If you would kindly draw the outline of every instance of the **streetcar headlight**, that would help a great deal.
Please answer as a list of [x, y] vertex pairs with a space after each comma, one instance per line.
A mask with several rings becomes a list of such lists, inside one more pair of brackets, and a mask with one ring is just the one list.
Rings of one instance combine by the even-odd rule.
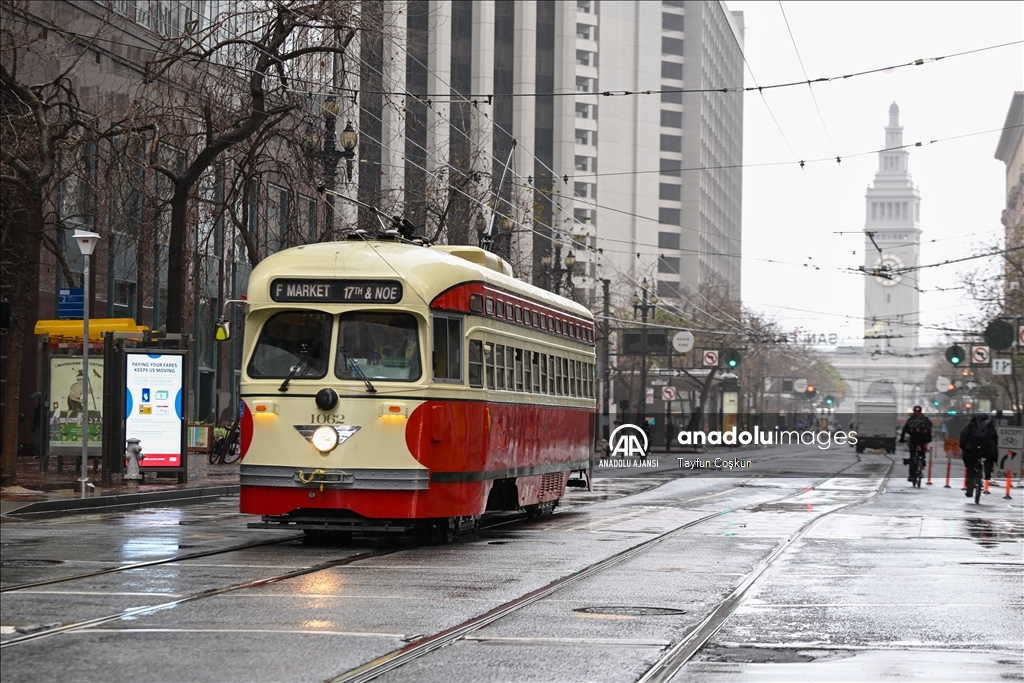
[[315, 430], [312, 436], [311, 441], [315, 448], [322, 453], [326, 453], [331, 451], [337, 447], [339, 439], [337, 431], [333, 427], [323, 426]]

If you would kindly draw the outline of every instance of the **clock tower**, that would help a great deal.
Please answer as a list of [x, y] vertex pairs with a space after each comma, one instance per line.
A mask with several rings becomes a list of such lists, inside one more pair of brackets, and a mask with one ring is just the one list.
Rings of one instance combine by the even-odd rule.
[[865, 234], [865, 352], [906, 353], [918, 348], [919, 287], [920, 221], [920, 192], [914, 185], [908, 168], [909, 152], [903, 148], [902, 127], [899, 123], [899, 108], [894, 101], [889, 110], [889, 122], [885, 129], [885, 145], [879, 156], [878, 168], [873, 184], [867, 188]]

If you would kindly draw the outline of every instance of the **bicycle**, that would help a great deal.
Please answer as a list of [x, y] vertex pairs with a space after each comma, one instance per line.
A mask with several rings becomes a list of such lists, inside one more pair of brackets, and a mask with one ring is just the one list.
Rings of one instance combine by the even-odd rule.
[[905, 463], [910, 465], [909, 478], [913, 486], [920, 489], [924, 470], [926, 466], [926, 459], [925, 452], [927, 448], [924, 444], [914, 444], [912, 443], [909, 448], [910, 456]]
[[211, 449], [209, 457], [209, 461], [211, 465], [218, 464], [232, 464], [236, 462], [240, 459], [240, 420], [236, 418], [226, 436], [221, 438], [216, 441]]
[[977, 457], [970, 470], [968, 478], [966, 497], [970, 497], [973, 493], [974, 499], [976, 504], [980, 504], [981, 495], [984, 487], [984, 471], [982, 457]]

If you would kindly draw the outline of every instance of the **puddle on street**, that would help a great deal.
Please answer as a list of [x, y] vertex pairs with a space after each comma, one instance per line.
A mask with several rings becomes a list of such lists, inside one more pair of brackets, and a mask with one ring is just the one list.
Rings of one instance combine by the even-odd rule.
[[983, 547], [996, 547], [997, 542], [1018, 541], [1024, 539], [1024, 521], [1008, 519], [967, 518], [963, 520], [967, 533]]

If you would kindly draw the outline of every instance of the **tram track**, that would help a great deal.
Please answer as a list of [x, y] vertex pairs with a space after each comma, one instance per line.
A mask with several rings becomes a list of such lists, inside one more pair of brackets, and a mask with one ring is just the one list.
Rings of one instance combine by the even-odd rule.
[[106, 575], [138, 570], [167, 564], [204, 558], [261, 547], [280, 544], [303, 539], [303, 535], [293, 535], [289, 537], [239, 544], [225, 548], [193, 552], [160, 559], [122, 565], [85, 573], [4, 587], [0, 587], [0, 594], [19, 591], [74, 581], [88, 579]]
[[[540, 588], [507, 602], [451, 628], [418, 639], [405, 646], [332, 678], [326, 679], [325, 683], [366, 683], [466, 637], [472, 633], [550, 596], [556, 592], [641, 554], [685, 530], [733, 512], [786, 501], [815, 489], [838, 473], [802, 490], [770, 501], [763, 501], [732, 509], [726, 509], [700, 517], [558, 579]], [[746, 594], [790, 546], [825, 516], [871, 499], [880, 491], [891, 470], [891, 465], [871, 495], [860, 500], [849, 502], [817, 515], [769, 553], [709, 615], [666, 653], [639, 681], [645, 683], [669, 681], [720, 628], [741, 603]]]
[[[421, 658], [546, 598], [566, 587], [594, 576], [645, 552], [683, 531], [730, 513], [783, 502], [817, 488], [824, 482], [840, 475], [855, 463], [798, 491], [766, 501], [725, 509], [704, 515], [553, 581], [453, 627], [414, 640], [405, 646], [334, 677], [326, 679], [329, 683], [348, 683], [371, 680]], [[352, 555], [269, 577], [206, 590], [158, 604], [126, 609], [118, 613], [44, 629], [0, 642], [0, 650], [54, 636], [93, 629], [112, 622], [146, 615], [203, 599], [245, 589], [255, 588], [413, 549], [416, 545], [404, 544], [397, 547], [358, 552]], [[643, 682], [668, 681], [700, 650], [742, 602], [743, 598], [779, 557], [817, 522], [828, 514], [865, 501], [878, 494], [879, 486], [869, 497], [848, 503], [818, 515], [774, 549], [712, 612], [677, 643], [644, 675]], [[303, 536], [291, 536], [287, 538], [263, 541], [101, 570], [85, 574], [7, 587], [3, 592], [12, 592], [42, 585], [47, 585], [222, 554], [229, 552], [299, 540]], [[481, 525], [481, 529], [491, 529], [520, 522], [522, 518], [497, 520], [492, 524]], [[745, 488], [742, 484], [719, 493], [725, 494]]]

